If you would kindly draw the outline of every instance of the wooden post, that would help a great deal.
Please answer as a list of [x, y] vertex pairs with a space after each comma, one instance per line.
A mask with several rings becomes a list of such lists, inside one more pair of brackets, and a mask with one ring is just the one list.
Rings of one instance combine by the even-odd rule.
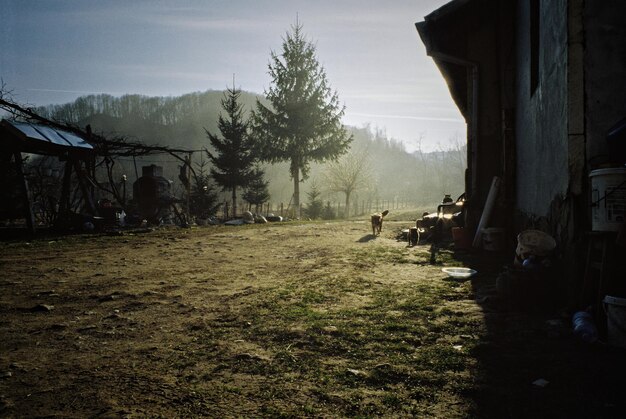
[[494, 176], [485, 204], [474, 238], [472, 245], [474, 247], [480, 247], [482, 236], [482, 230], [487, 227], [492, 212], [495, 205], [495, 203], [501, 184], [501, 180], [498, 176]]
[[186, 222], [189, 223], [191, 219], [190, 199], [191, 191], [191, 162], [192, 154], [191, 151], [185, 159], [186, 169], [186, 178], [187, 176], [186, 193], [187, 197], [186, 202]]
[[57, 224], [61, 218], [66, 216], [69, 211], [70, 203], [70, 192], [71, 180], [72, 164], [71, 160], [67, 160], [65, 166], [63, 178], [62, 190], [60, 200], [59, 206], [59, 210], [57, 216]]
[[32, 206], [30, 202], [28, 186], [27, 182], [24, 175], [23, 168], [23, 160], [20, 151], [15, 151], [14, 156], [16, 167], [16, 171], [21, 184], [22, 194], [22, 200], [24, 207], [25, 215], [27, 226], [31, 233], [35, 235], [35, 225], [34, 214], [32, 210]]
[[86, 179], [85, 179], [81, 165], [80, 160], [74, 159], [73, 161], [75, 170], [77, 175], [77, 179], [79, 184], [79, 187], [83, 196], [83, 199], [88, 209], [92, 215], [98, 215], [97, 209], [93, 200], [93, 196], [89, 193], [89, 189], [85, 183]]

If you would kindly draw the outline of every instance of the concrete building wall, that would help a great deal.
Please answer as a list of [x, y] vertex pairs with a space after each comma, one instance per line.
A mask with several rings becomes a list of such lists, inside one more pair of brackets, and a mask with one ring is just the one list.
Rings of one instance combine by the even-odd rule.
[[594, 164], [602, 163], [608, 155], [607, 145], [605, 139], [607, 130], [626, 115], [626, 2], [622, 0], [586, 0], [584, 4], [585, 50], [585, 83], [586, 105], [585, 113], [586, 125], [587, 155], [592, 169]]
[[517, 70], [516, 93], [517, 97], [516, 116], [516, 162], [517, 166], [516, 199], [517, 209], [529, 217], [549, 217], [551, 205], [555, 198], [566, 194], [569, 180], [568, 167], [567, 102], [567, 67], [568, 51], [567, 0], [540, 1], [539, 18], [538, 82], [535, 91], [531, 91], [531, 0], [519, 0], [517, 14]]

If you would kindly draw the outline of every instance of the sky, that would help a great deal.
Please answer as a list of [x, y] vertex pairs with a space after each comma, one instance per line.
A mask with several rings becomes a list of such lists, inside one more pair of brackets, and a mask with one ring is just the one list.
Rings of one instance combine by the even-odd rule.
[[343, 123], [357, 127], [370, 126], [384, 131], [387, 136], [403, 142], [408, 151], [447, 148], [453, 139], [464, 141], [466, 128], [463, 118], [451, 99], [447, 86], [431, 58], [427, 56], [414, 24], [448, 0], [158, 0], [0, 0], [0, 78], [16, 102], [34, 106], [70, 102], [83, 95], [105, 93], [113, 95], [138, 94], [153, 96], [176, 96], [192, 92], [223, 89], [232, 84], [234, 74], [236, 86], [246, 91], [262, 94], [271, 84], [268, 68], [271, 51], [280, 53], [284, 36], [296, 22], [300, 21], [307, 38], [316, 45], [318, 59], [324, 68], [330, 85], [346, 108]]

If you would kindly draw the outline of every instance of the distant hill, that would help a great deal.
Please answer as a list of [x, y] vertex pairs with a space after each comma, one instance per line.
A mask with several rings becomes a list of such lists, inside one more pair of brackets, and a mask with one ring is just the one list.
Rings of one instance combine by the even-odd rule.
[[[70, 103], [59, 105], [50, 105], [38, 108], [37, 112], [51, 119], [67, 122], [81, 126], [91, 125], [93, 131], [109, 135], [120, 135], [138, 140], [147, 144], [156, 144], [189, 149], [200, 149], [209, 146], [204, 129], [218, 133], [217, 122], [221, 107], [222, 91], [209, 90], [205, 92], [195, 92], [176, 97], [151, 97], [139, 95], [126, 95], [119, 97], [104, 94], [83, 96]], [[246, 112], [250, 111], [255, 105], [257, 99], [264, 100], [262, 96], [247, 92], [242, 92], [240, 98]]]

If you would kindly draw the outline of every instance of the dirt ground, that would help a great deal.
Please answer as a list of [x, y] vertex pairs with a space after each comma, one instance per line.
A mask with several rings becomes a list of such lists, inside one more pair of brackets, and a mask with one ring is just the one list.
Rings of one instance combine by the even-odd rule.
[[[494, 282], [503, 262], [499, 259], [464, 254], [425, 245], [411, 247], [395, 238], [408, 221], [388, 221], [381, 236], [373, 237], [366, 220], [339, 222], [296, 222], [243, 226], [174, 227], [112, 235], [98, 234], [0, 242], [0, 417], [437, 417], [624, 417], [625, 352], [600, 344], [584, 345], [571, 335], [567, 315], [557, 311], [513, 310], [497, 298]], [[480, 272], [470, 280], [455, 280], [440, 272], [443, 266], [473, 266]]]

